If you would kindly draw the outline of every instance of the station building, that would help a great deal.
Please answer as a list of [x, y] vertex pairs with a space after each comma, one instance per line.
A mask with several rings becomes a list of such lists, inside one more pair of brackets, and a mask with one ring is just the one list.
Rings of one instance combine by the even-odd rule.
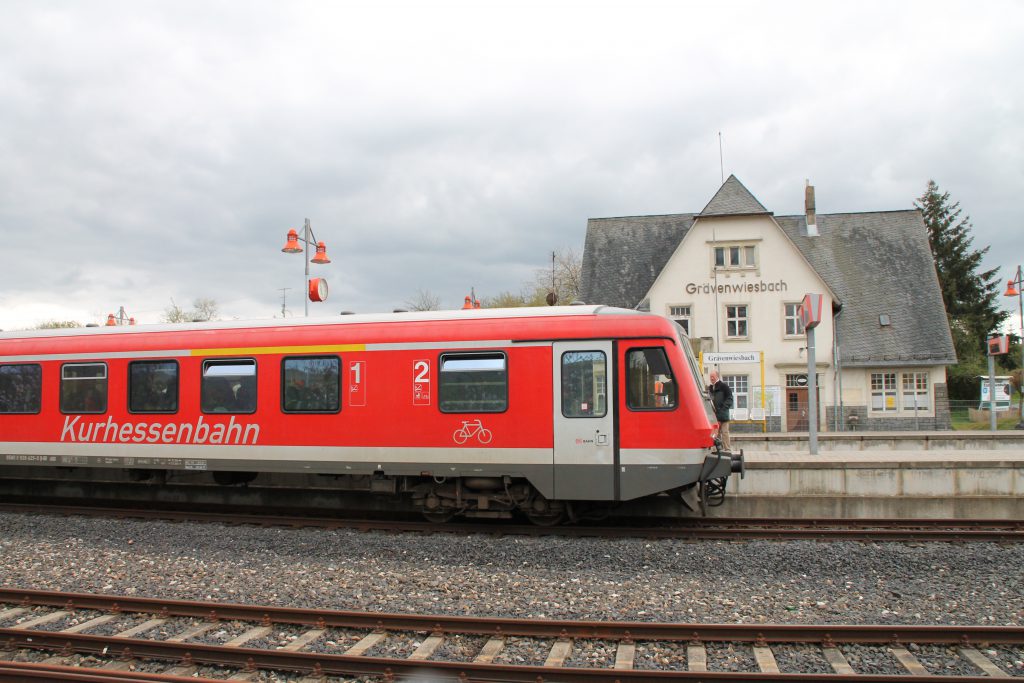
[[808, 379], [807, 339], [799, 318], [800, 301], [808, 293], [824, 295], [822, 322], [816, 330], [815, 357], [818, 389], [819, 429], [825, 431], [950, 429], [945, 367], [957, 362], [924, 221], [918, 209], [817, 215], [813, 187], [805, 187], [805, 214], [778, 217], [764, 207], [735, 176], [730, 176], [700, 213], [589, 219], [584, 250], [580, 299], [589, 304], [603, 304], [652, 311], [675, 319], [690, 336], [703, 360], [705, 378], [713, 365], [734, 391], [733, 431], [807, 431]]

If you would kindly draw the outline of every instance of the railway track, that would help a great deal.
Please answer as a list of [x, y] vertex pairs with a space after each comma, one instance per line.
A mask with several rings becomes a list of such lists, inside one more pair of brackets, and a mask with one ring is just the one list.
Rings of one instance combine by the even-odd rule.
[[335, 516], [271, 515], [252, 512], [208, 512], [189, 510], [71, 505], [60, 502], [54, 503], [0, 503], [0, 511], [131, 519], [149, 519], [276, 527], [315, 528], [346, 528], [367, 531], [509, 535], [706, 540], [739, 540], [762, 539], [793, 540], [805, 539], [816, 540], [982, 542], [1024, 542], [1024, 520], [904, 519], [821, 519], [813, 520], [738, 518], [694, 518], [667, 523], [663, 520], [634, 520], [613, 525], [582, 524], [547, 527], [498, 521], [485, 523], [461, 522], [436, 523], [405, 519], [370, 519]]
[[1009, 676], [1024, 654], [1024, 628], [985, 626], [726, 625], [514, 619], [315, 610], [10, 589], [0, 589], [0, 681], [17, 680], [200, 680], [204, 678], [258, 680], [272, 672], [292, 672], [287, 680], [322, 681], [326, 677], [369, 676], [387, 680], [476, 681], [602, 681], [624, 683], [663, 680], [769, 681], [986, 681]]

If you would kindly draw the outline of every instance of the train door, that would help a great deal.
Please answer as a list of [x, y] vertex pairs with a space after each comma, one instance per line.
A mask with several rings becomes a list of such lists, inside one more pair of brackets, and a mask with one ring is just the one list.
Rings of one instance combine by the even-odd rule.
[[554, 441], [554, 490], [556, 498], [566, 500], [614, 500], [617, 457], [614, 434], [615, 404], [612, 396], [614, 351], [612, 341], [579, 341], [553, 343]]

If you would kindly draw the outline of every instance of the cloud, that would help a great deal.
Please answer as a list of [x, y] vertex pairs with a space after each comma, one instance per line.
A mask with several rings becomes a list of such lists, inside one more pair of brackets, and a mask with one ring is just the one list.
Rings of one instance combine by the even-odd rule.
[[704, 8], [666, 3], [292, 3], [104, 3], [8, 2], [0, 10], [0, 224], [4, 244], [0, 274], [0, 327], [9, 329], [49, 318], [89, 317], [124, 307], [143, 321], [155, 321], [170, 302], [213, 296], [228, 317], [267, 317], [280, 312], [281, 288], [289, 287], [289, 309], [301, 313], [302, 258], [280, 253], [286, 231], [308, 217], [334, 262], [313, 272], [331, 281], [330, 302], [310, 306], [316, 315], [392, 309], [423, 288], [455, 308], [472, 285], [481, 295], [518, 288], [556, 247], [582, 247], [587, 217], [699, 211], [720, 183], [718, 132], [722, 131], [725, 173], [736, 173], [767, 208], [780, 214], [801, 212], [804, 178], [817, 185], [820, 212], [907, 208], [934, 177], [974, 218], [976, 246], [993, 245], [987, 264], [1007, 269], [1022, 257], [1015, 200], [1023, 181], [1021, 91], [1015, 83], [1024, 10], [1012, 1], [975, 7], [956, 3], [864, 3], [852, 8], [806, 3], [736, 3]]

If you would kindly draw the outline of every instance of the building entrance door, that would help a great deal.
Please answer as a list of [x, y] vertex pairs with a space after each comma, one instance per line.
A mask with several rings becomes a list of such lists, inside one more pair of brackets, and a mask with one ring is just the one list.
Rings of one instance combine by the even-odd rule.
[[[808, 382], [806, 374], [787, 374], [785, 392], [786, 400], [786, 430], [792, 432], [805, 432], [809, 430]], [[820, 373], [817, 377], [817, 387], [818, 427], [820, 432], [823, 426], [820, 417], [822, 412], [821, 401], [821, 384], [822, 378]]]
[[808, 392], [807, 387], [786, 387], [786, 421], [787, 431], [793, 432], [808, 431], [809, 427], [808, 416]]

